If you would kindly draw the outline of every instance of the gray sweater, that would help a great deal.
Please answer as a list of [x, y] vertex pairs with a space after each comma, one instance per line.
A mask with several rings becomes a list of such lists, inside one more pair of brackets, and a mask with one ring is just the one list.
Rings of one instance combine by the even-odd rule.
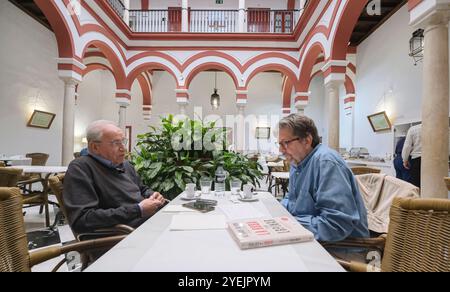
[[69, 224], [75, 233], [79, 233], [90, 232], [97, 229], [110, 227], [120, 224], [125, 224], [136, 228], [148, 218], [141, 218], [141, 211], [138, 204], [143, 200], [151, 196], [154, 192], [143, 184], [140, 178], [133, 167], [129, 162], [125, 162], [122, 169], [113, 168], [104, 164], [90, 156], [84, 156], [75, 160], [70, 164], [64, 180], [64, 187], [63, 196], [68, 215]]

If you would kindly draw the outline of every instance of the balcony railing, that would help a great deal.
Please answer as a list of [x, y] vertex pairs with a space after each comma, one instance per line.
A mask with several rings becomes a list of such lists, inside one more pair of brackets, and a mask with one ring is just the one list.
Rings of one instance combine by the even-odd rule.
[[[160, 32], [177, 31], [181, 30], [181, 14], [179, 17], [171, 14], [172, 19], [169, 19], [169, 10], [130, 10], [130, 27], [133, 32]], [[176, 24], [169, 27], [169, 23]], [[180, 25], [177, 24], [180, 23]]]
[[190, 22], [189, 30], [190, 32], [201, 33], [234, 33], [238, 31], [238, 16], [239, 10], [191, 10], [190, 15], [189, 24]]
[[124, 17], [125, 11], [126, 9], [123, 3], [122, 4], [122, 0], [107, 0], [110, 5], [117, 14], [123, 19]]

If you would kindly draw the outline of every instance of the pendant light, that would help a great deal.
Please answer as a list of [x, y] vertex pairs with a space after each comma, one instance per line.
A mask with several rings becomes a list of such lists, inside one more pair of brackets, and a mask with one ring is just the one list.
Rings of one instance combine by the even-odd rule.
[[220, 104], [220, 95], [218, 94], [217, 83], [217, 72], [215, 72], [215, 81], [214, 92], [211, 96], [211, 105], [214, 110], [217, 110], [219, 108]]

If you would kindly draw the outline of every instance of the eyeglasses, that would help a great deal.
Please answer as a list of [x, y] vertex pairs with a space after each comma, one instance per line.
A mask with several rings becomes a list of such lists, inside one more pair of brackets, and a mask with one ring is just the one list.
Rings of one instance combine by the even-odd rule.
[[[126, 146], [128, 143], [128, 139], [125, 138], [121, 140], [116, 140], [109, 142], [105, 142], [105, 143], [118, 147], [122, 146]], [[104, 143], [101, 141], [95, 141], [95, 143]]]
[[295, 141], [298, 141], [302, 139], [300, 138], [296, 137], [298, 138], [294, 138], [290, 140], [285, 141], [281, 141], [277, 143], [277, 146], [280, 147], [286, 148], [290, 145], [289, 144]]

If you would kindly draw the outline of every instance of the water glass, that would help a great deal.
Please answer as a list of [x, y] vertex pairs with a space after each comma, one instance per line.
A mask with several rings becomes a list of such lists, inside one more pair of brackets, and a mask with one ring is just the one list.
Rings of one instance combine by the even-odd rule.
[[241, 181], [237, 179], [232, 179], [230, 183], [232, 196], [233, 195], [238, 195], [240, 191], [242, 186], [242, 182]]
[[212, 187], [212, 180], [208, 178], [201, 178], [200, 181], [200, 185], [202, 194], [207, 195], [209, 194]]
[[219, 197], [223, 197], [225, 194], [226, 187], [225, 186], [225, 182], [215, 182], [215, 195]]

